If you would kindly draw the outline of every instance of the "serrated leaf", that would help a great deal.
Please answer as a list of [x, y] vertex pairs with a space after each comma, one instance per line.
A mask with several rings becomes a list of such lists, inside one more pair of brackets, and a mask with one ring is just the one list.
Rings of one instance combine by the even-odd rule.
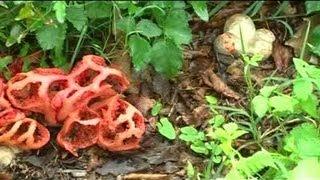
[[136, 25], [134, 19], [131, 17], [125, 17], [117, 21], [116, 25], [117, 29], [119, 29], [123, 31], [127, 34], [135, 30], [136, 29]]
[[151, 21], [147, 19], [142, 19], [137, 25], [137, 29], [135, 30], [139, 31], [139, 33], [149, 38], [160, 36], [162, 34], [162, 30], [154, 23]]
[[308, 80], [310, 79], [301, 78], [300, 79], [296, 79], [293, 84], [293, 94], [300, 100], [305, 101], [312, 93], [313, 89], [313, 85], [311, 81]]
[[36, 37], [38, 41], [39, 44], [43, 50], [47, 50], [52, 49], [58, 45], [65, 40], [66, 32], [66, 27], [63, 25], [58, 25], [60, 26], [54, 25], [47, 25], [45, 26], [44, 26], [36, 32]]
[[290, 134], [285, 137], [285, 144], [284, 149], [297, 155], [301, 158], [314, 157], [319, 157], [320, 155], [320, 148], [319, 150], [320, 144], [320, 135], [317, 128], [312, 124], [308, 123], [304, 123], [294, 128], [290, 131]]
[[26, 3], [24, 7], [20, 9], [18, 16], [14, 19], [18, 21], [20, 20], [25, 19], [27, 19], [33, 17], [35, 14], [34, 10], [33, 12], [33, 7], [32, 3], [28, 2], [29, 3]]
[[177, 45], [185, 44], [189, 44], [191, 42], [192, 38], [191, 29], [189, 28], [187, 15], [185, 11], [183, 10], [176, 10], [174, 11], [170, 11], [168, 14], [164, 23], [164, 31], [165, 35], [172, 39]]
[[320, 11], [320, 2], [318, 1], [307, 1], [305, 2], [306, 10], [307, 14], [310, 14], [314, 12]]
[[64, 23], [66, 15], [66, 9], [67, 5], [65, 1], [56, 1], [55, 3], [54, 1], [53, 10], [55, 10], [55, 14], [57, 19], [59, 23]]
[[152, 48], [151, 49], [149, 57], [150, 57], [151, 63], [157, 72], [158, 72], [164, 75], [169, 78], [171, 78], [175, 76], [181, 69], [183, 60], [182, 53], [181, 49], [180, 49], [173, 43], [169, 41], [167, 41], [161, 40], [154, 44]]
[[290, 112], [294, 112], [294, 103], [292, 98], [291, 97], [283, 96], [274, 96], [270, 98], [269, 101], [270, 106], [273, 107], [275, 112], [286, 112], [286, 111]]
[[175, 139], [176, 135], [175, 129], [174, 128], [172, 124], [169, 120], [168, 118], [161, 118], [159, 123], [158, 121], [157, 123], [157, 127], [160, 134], [167, 138], [171, 140]]
[[318, 158], [307, 158], [309, 159], [304, 159], [298, 162], [298, 165], [291, 171], [290, 172], [288, 179], [293, 180], [303, 180], [301, 179], [310, 180], [315, 180], [320, 179], [320, 164], [318, 160]]
[[277, 87], [275, 86], [264, 86], [264, 87], [260, 89], [260, 94], [265, 97], [269, 97], [272, 93]]
[[11, 63], [13, 59], [12, 60], [12, 56], [6, 56], [1, 58], [0, 59], [0, 71], [1, 71], [5, 68]]
[[66, 17], [69, 22], [79, 31], [81, 31], [86, 23], [87, 23], [87, 18], [85, 13], [84, 6], [83, 4], [77, 4], [69, 6], [68, 7], [66, 11]]
[[207, 22], [209, 19], [208, 11], [207, 8], [206, 1], [192, 1], [190, 2], [194, 10], [199, 17], [203, 20]]
[[139, 71], [145, 68], [145, 67], [149, 61], [149, 59], [148, 54], [151, 48], [151, 47], [148, 41], [145, 39], [136, 35], [131, 35], [133, 36], [130, 36], [128, 44], [130, 49], [130, 56], [131, 54], [133, 64], [136, 71]]
[[304, 60], [296, 58], [293, 58], [293, 63], [294, 61], [295, 68], [300, 75], [305, 78], [308, 77], [308, 76], [306, 69], [307, 65], [308, 67], [308, 62], [307, 64]]
[[100, 1], [90, 1], [89, 3], [88, 1], [86, 5], [85, 3], [85, 9], [88, 17], [93, 19], [102, 18], [111, 17], [112, 15], [112, 2]]
[[268, 101], [267, 97], [266, 97], [259, 95], [257, 96], [255, 96], [252, 101], [252, 104], [254, 111], [258, 116], [260, 118], [264, 117], [267, 112], [269, 108]]
[[305, 100], [301, 100], [300, 103], [300, 107], [301, 105], [302, 110], [309, 114], [310, 116], [314, 118], [318, 118], [319, 117], [318, 106], [319, 102], [316, 96], [312, 94], [310, 94]]
[[162, 108], [162, 105], [158, 100], [152, 108], [151, 113], [152, 116], [157, 116]]

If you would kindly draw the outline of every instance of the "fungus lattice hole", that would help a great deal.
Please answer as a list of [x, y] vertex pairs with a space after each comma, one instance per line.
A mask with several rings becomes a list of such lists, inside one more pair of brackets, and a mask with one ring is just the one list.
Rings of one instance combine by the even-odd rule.
[[75, 77], [75, 81], [79, 86], [84, 87], [89, 85], [93, 83], [93, 79], [100, 74], [98, 73], [100, 72], [90, 69], [86, 69], [86, 70], [82, 72], [77, 76]]
[[135, 144], [139, 142], [139, 139], [135, 136], [133, 135], [129, 138], [127, 138], [123, 140], [123, 144], [126, 145]]
[[68, 86], [68, 81], [66, 80], [58, 80], [53, 82], [52, 82], [49, 87], [49, 91], [48, 94], [49, 98], [51, 98], [58, 92], [62, 90], [67, 88]]
[[24, 105], [30, 105], [30, 102], [35, 103], [33, 102], [37, 102], [37, 100], [41, 100], [40, 99], [38, 95], [38, 91], [41, 84], [39, 83], [41, 82], [36, 82], [38, 83], [30, 83], [26, 85], [23, 89], [19, 90], [14, 90], [11, 92], [12, 94], [18, 102], [20, 104], [23, 106]]

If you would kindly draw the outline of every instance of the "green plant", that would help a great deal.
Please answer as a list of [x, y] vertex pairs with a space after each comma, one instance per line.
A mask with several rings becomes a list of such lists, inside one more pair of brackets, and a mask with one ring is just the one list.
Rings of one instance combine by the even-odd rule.
[[157, 116], [161, 110], [162, 109], [162, 105], [161, 102], [157, 101], [154, 105], [151, 110], [151, 115], [153, 116]]
[[159, 133], [168, 139], [173, 140], [176, 138], [176, 133], [174, 128], [172, 124], [169, 120], [170, 119], [166, 118], [162, 117], [162, 119], [161, 117], [158, 123], [157, 121], [157, 126]]

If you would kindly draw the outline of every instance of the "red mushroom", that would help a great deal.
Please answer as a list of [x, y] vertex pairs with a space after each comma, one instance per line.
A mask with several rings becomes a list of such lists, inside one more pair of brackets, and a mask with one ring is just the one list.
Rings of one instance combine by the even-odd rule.
[[51, 100], [57, 92], [62, 90], [66, 88], [69, 83], [66, 75], [61, 70], [54, 68], [39, 68], [32, 71], [25, 73], [19, 73], [11, 79], [9, 80], [8, 84], [7, 95], [12, 105], [18, 108], [35, 112], [41, 113], [45, 115], [46, 123], [53, 126], [57, 125], [56, 116], [56, 111], [52, 108], [51, 104]]
[[84, 109], [79, 109], [76, 111], [70, 114], [70, 116], [64, 122], [64, 124], [62, 128], [57, 137], [57, 141], [60, 146], [67, 150], [75, 156], [78, 156], [77, 151], [79, 149], [85, 148], [93, 145], [97, 143], [98, 137], [98, 131], [100, 119], [96, 113], [86, 108]]
[[91, 108], [96, 111], [102, 113], [103, 119], [100, 123], [98, 141], [99, 146], [110, 151], [119, 151], [130, 150], [138, 148], [141, 138], [145, 131], [144, 117], [142, 115], [136, 108], [127, 102], [123, 100], [117, 95], [111, 98], [100, 103], [95, 104]]

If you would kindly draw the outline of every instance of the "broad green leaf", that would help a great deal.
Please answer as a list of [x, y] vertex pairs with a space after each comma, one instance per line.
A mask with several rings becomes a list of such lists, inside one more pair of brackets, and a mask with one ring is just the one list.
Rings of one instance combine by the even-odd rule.
[[190, 148], [195, 152], [198, 153], [207, 155], [209, 153], [208, 149], [204, 146], [204, 143], [201, 147], [201, 145], [198, 146], [194, 144], [191, 144]]
[[161, 102], [157, 101], [152, 108], [151, 113], [152, 116], [157, 116], [162, 108], [162, 106]]
[[150, 20], [146, 19], [142, 19], [137, 25], [137, 31], [139, 31], [139, 33], [149, 38], [160, 36], [162, 34], [162, 30], [154, 23]]
[[134, 67], [136, 71], [139, 71], [145, 68], [145, 67], [149, 61], [148, 56], [149, 50], [150, 52], [151, 47], [148, 41], [145, 39], [136, 35], [131, 35], [128, 43], [130, 50], [130, 55], [132, 56], [132, 60]]
[[320, 165], [318, 159], [319, 158], [307, 158], [309, 159], [304, 159], [298, 162], [298, 164], [290, 173], [288, 179], [293, 180], [316, 180], [320, 179]]
[[216, 97], [212, 96], [205, 96], [206, 101], [211, 105], [216, 105], [218, 101]]
[[111, 17], [112, 15], [112, 2], [102, 1], [89, 1], [91, 2], [86, 2], [85, 7], [86, 13], [88, 17], [94, 19], [98, 18], [102, 18]]
[[223, 115], [219, 114], [215, 116], [208, 122], [214, 126], [212, 127], [215, 127], [216, 128], [221, 126], [225, 121], [225, 119]]
[[310, 14], [314, 12], [320, 11], [320, 2], [318, 1], [307, 1], [305, 2], [306, 10], [307, 14]]
[[283, 96], [274, 96], [269, 99], [269, 105], [274, 108], [274, 111], [277, 112], [286, 112], [286, 111], [290, 112], [294, 112], [294, 105], [295, 105], [292, 98], [291, 97]]
[[160, 40], [153, 45], [150, 52], [150, 56], [151, 63], [157, 72], [158, 72], [164, 75], [169, 78], [171, 78], [175, 76], [181, 70], [183, 61], [182, 52], [182, 50], [178, 48], [175, 44], [169, 41]]
[[175, 130], [173, 126], [169, 120], [168, 118], [162, 118], [161, 117], [160, 122], [157, 122], [157, 126], [158, 130], [160, 133], [162, 135], [167, 138], [171, 140], [175, 139], [176, 135], [176, 134]]
[[191, 30], [189, 27], [188, 23], [188, 19], [185, 11], [183, 10], [173, 10], [175, 11], [170, 11], [166, 18], [165, 22], [164, 23], [164, 31], [165, 35], [172, 39], [177, 45], [185, 44], [189, 44], [191, 42], [192, 38]]
[[293, 84], [293, 93], [299, 100], [306, 101], [307, 98], [311, 95], [313, 90], [313, 86], [312, 82], [308, 79], [302, 78], [298, 79], [296, 79]]
[[312, 94], [310, 94], [307, 98], [306, 100], [300, 100], [300, 105], [302, 109], [303, 110], [307, 113], [314, 118], [318, 118], [319, 116], [318, 107], [317, 109], [319, 102], [316, 96]]
[[179, 136], [179, 140], [180, 139], [187, 142], [193, 142], [201, 140], [199, 141], [201, 141], [205, 139], [204, 133], [202, 132], [198, 132], [194, 127], [190, 126], [185, 126], [187, 127], [184, 127], [180, 129], [181, 133]]
[[123, 31], [127, 34], [135, 30], [136, 29], [136, 25], [134, 19], [131, 17], [125, 17], [117, 21], [116, 25], [117, 29], [119, 29]]
[[199, 17], [203, 20], [207, 22], [209, 19], [208, 11], [207, 8], [206, 1], [192, 1], [190, 2], [194, 10]]
[[314, 157], [320, 157], [320, 148], [319, 150], [320, 144], [320, 135], [318, 130], [313, 124], [309, 123], [305, 123], [293, 128], [290, 132], [290, 134], [285, 137], [285, 144], [284, 149], [297, 155], [301, 158]]
[[66, 17], [68, 21], [72, 23], [72, 24], [78, 31], [82, 31], [82, 30], [84, 26], [87, 22], [87, 18], [85, 13], [84, 6], [83, 4], [76, 4], [74, 5], [68, 6], [67, 10], [66, 11]]
[[55, 10], [56, 17], [59, 23], [64, 23], [66, 14], [66, 9], [67, 5], [65, 1], [56, 1], [55, 3], [54, 1], [53, 10]]
[[38, 41], [38, 42], [43, 50], [47, 50], [52, 49], [63, 42], [65, 38], [66, 34], [66, 27], [62, 25], [57, 26], [55, 25], [48, 25], [44, 26], [36, 32], [36, 37]]
[[277, 87], [278, 86], [264, 86], [264, 87], [260, 89], [260, 94], [265, 97], [269, 97], [272, 93]]
[[252, 104], [254, 111], [258, 116], [260, 118], [264, 117], [267, 112], [269, 108], [268, 102], [268, 98], [260, 95], [256, 96], [255, 96], [252, 101]]
[[307, 63], [303, 60], [297, 58], [293, 58], [293, 63], [294, 61], [295, 68], [300, 75], [305, 78], [308, 77], [308, 76], [306, 69], [307, 65], [308, 67], [308, 63]]
[[14, 19], [18, 21], [20, 20], [25, 19], [27, 19], [32, 17], [36, 14], [35, 13], [33, 10], [33, 4], [31, 2], [27, 2], [29, 3], [26, 3], [24, 7], [20, 9], [18, 16]]
[[13, 59], [12, 60], [12, 56], [6, 56], [1, 58], [0, 59], [0, 71], [1, 71], [5, 68], [11, 63]]

